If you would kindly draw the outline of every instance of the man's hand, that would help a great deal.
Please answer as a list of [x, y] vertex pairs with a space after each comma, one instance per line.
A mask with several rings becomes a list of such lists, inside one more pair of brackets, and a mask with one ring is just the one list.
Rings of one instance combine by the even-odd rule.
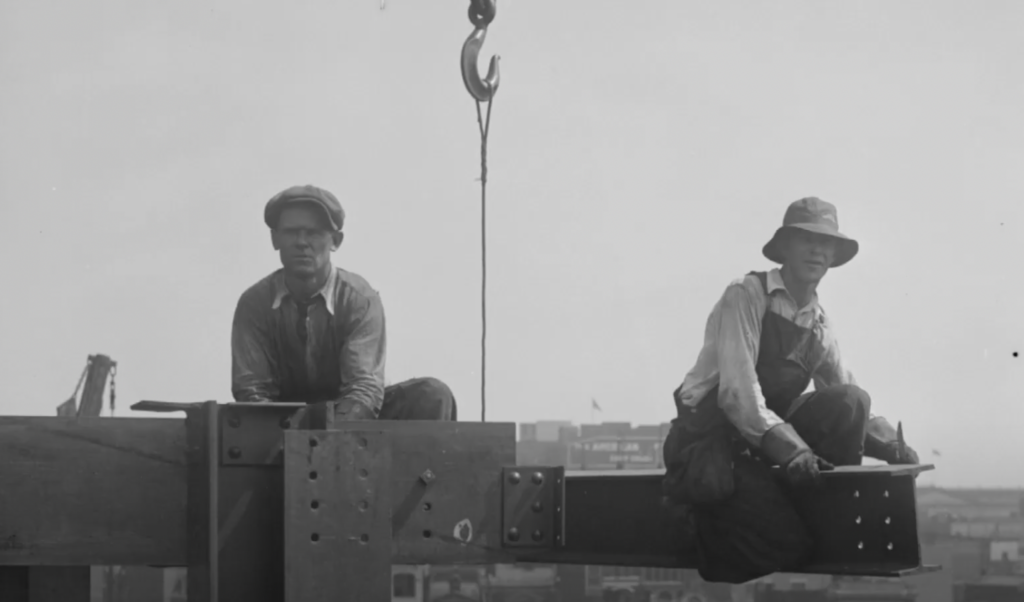
[[821, 472], [834, 469], [834, 465], [819, 457], [809, 450], [801, 453], [792, 460], [785, 466], [785, 473], [788, 481], [794, 485], [799, 486], [809, 484], [816, 484], [821, 482]]
[[371, 421], [376, 419], [375, 415], [365, 404], [352, 400], [343, 400], [336, 403], [334, 415], [336, 421]]
[[901, 425], [898, 429], [892, 427], [886, 419], [881, 417], [874, 417], [867, 425], [864, 450], [866, 456], [884, 461], [888, 464], [919, 464], [918, 453], [903, 442]]
[[919, 464], [919, 459], [918, 454], [909, 446], [904, 443], [902, 445], [897, 441], [886, 444], [885, 458], [881, 458], [889, 464]]

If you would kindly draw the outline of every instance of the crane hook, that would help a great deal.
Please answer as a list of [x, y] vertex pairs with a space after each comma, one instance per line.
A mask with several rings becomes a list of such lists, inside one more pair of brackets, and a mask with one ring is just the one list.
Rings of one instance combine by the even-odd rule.
[[461, 57], [461, 65], [463, 80], [468, 92], [479, 102], [487, 102], [492, 99], [498, 88], [500, 81], [500, 74], [498, 64], [500, 57], [496, 55], [491, 57], [487, 78], [481, 78], [478, 69], [478, 60], [481, 49], [486, 37], [487, 27], [493, 20], [496, 14], [496, 0], [471, 0], [468, 12], [469, 18], [475, 28], [463, 45]]

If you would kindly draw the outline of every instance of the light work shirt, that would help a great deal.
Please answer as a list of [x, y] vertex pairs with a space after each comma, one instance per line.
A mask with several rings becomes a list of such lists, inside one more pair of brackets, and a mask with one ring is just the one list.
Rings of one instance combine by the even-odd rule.
[[768, 295], [756, 275], [751, 274], [730, 283], [708, 317], [703, 346], [693, 367], [686, 375], [680, 389], [679, 398], [684, 406], [694, 406], [718, 385], [717, 401], [720, 407], [745, 440], [758, 447], [764, 434], [773, 427], [783, 423], [784, 419], [768, 408], [755, 369], [757, 363], [763, 317], [768, 310], [806, 329], [811, 329], [820, 343], [809, 357], [802, 358], [812, 372], [813, 383], [816, 390], [835, 385], [856, 384], [854, 377], [844, 364], [831, 322], [819, 303], [817, 295], [802, 309], [785, 288], [780, 271], [776, 268], [767, 273]]

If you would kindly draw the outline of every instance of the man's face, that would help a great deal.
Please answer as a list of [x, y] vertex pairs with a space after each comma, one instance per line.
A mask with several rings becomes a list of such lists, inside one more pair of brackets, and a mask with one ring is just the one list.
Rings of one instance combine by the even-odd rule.
[[298, 276], [311, 276], [321, 272], [330, 262], [330, 255], [341, 244], [341, 234], [333, 232], [326, 216], [318, 207], [302, 204], [285, 207], [280, 215], [277, 228], [272, 232], [273, 247], [279, 251], [281, 261], [286, 273]]
[[836, 253], [837, 241], [832, 237], [794, 228], [787, 235], [782, 245], [782, 251], [784, 258], [784, 265], [792, 275], [802, 282], [809, 283], [816, 283], [822, 279], [834, 261]]

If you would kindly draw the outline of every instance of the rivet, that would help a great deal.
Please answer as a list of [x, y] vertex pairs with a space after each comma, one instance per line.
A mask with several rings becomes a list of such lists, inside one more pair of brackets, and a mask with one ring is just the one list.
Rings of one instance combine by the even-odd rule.
[[887, 546], [887, 549], [891, 551], [892, 549], [893, 551], [894, 546], [892, 542], [889, 542]]
[[860, 516], [857, 516], [855, 521], [857, 525], [861, 524], [862, 520]]
[[542, 473], [540, 472], [535, 472], [532, 476], [532, 482], [537, 485], [539, 485], [543, 483], [544, 478]]
[[889, 497], [889, 493], [888, 490], [885, 490], [884, 493], [884, 497], [888, 498]]
[[512, 484], [517, 484], [520, 482], [521, 478], [520, 474], [517, 472], [513, 472], [509, 474], [509, 482]]
[[434, 473], [430, 469], [426, 469], [420, 476], [419, 479], [425, 484], [429, 484], [434, 481], [436, 477]]
[[854, 495], [855, 498], [859, 498], [860, 497], [859, 490], [855, 490]]
[[513, 527], [508, 532], [507, 536], [510, 541], [515, 542], [519, 540], [519, 533], [518, 529]]
[[540, 530], [535, 530], [532, 535], [533, 540], [538, 542], [542, 540], [543, 538], [543, 532]]
[[886, 517], [885, 520], [885, 524], [887, 524], [887, 525], [891, 523], [891, 519], [890, 517]]
[[230, 448], [228, 453], [230, 458], [235, 459], [239, 459], [241, 456], [241, 451], [239, 447], [235, 446]]
[[241, 423], [240, 417], [236, 415], [229, 416], [228, 424], [233, 428], [238, 428]]
[[864, 546], [863, 542], [858, 542], [858, 546], [857, 544], [858, 549], [863, 549]]
[[542, 512], [543, 508], [543, 504], [539, 501], [536, 501], [532, 506], [533, 511], [537, 513], [538, 513]]

